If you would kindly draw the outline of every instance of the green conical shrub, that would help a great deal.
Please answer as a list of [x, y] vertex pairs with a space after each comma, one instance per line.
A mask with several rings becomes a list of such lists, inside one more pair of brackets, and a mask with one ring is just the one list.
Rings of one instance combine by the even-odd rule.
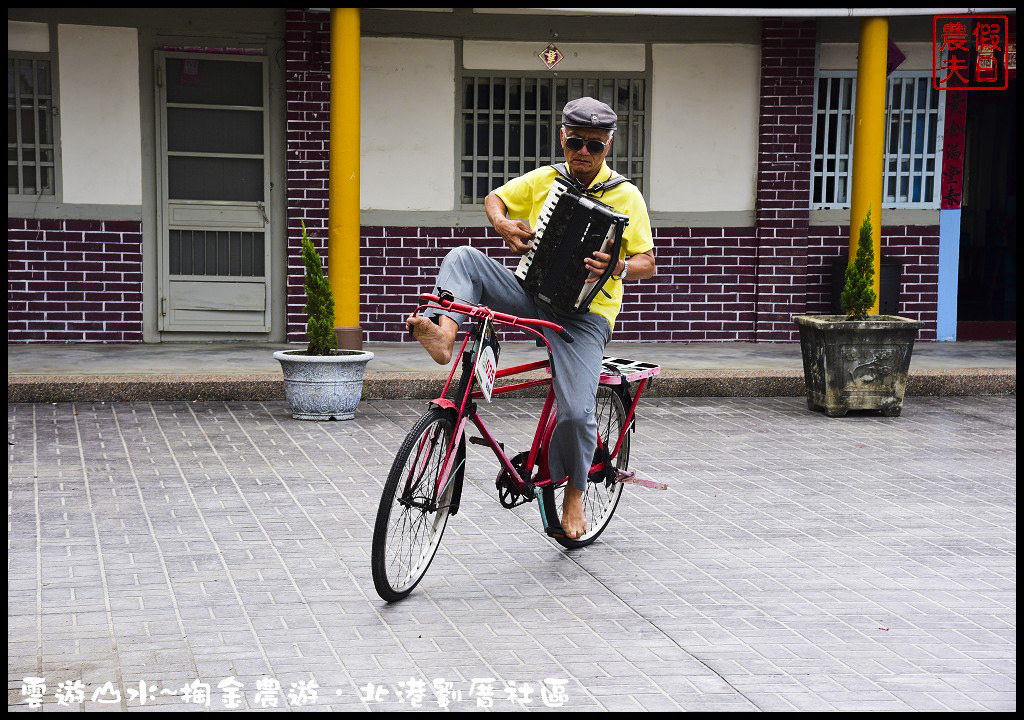
[[873, 243], [871, 236], [870, 209], [859, 231], [859, 240], [855, 260], [846, 267], [844, 288], [841, 294], [840, 303], [849, 320], [865, 320], [869, 311], [874, 305], [877, 297], [873, 287], [874, 269]]
[[307, 332], [308, 346], [306, 355], [323, 356], [331, 355], [333, 350], [337, 350], [337, 340], [334, 330], [334, 300], [327, 278], [324, 273], [321, 259], [309, 238], [303, 221], [302, 226], [302, 254], [305, 267], [305, 278], [304, 287], [308, 301], [302, 310], [308, 315]]

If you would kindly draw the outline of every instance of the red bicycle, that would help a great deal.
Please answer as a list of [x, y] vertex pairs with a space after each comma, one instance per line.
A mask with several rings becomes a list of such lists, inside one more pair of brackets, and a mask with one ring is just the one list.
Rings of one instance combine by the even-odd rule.
[[[566, 548], [579, 548], [592, 544], [608, 526], [626, 483], [665, 490], [665, 484], [640, 479], [627, 470], [630, 448], [630, 429], [635, 429], [635, 409], [651, 378], [660, 373], [659, 365], [604, 357], [597, 397], [598, 441], [583, 500], [588, 532], [576, 540], [563, 533], [559, 515], [565, 478], [550, 478], [547, 461], [548, 444], [555, 426], [556, 404], [551, 378], [531, 379], [495, 387], [494, 381], [550, 367], [551, 347], [540, 330], [551, 329], [567, 342], [573, 342], [569, 332], [555, 323], [503, 314], [482, 306], [462, 303], [442, 290], [440, 296], [424, 294], [416, 313], [430, 307], [466, 314], [465, 336], [459, 352], [462, 371], [454, 393], [448, 398], [459, 363], [455, 363], [441, 394], [408, 433], [393, 462], [381, 498], [375, 524], [371, 556], [373, 578], [377, 593], [389, 603], [406, 597], [423, 578], [439, 546], [449, 516], [457, 514], [464, 483], [467, 431], [470, 421], [481, 434], [468, 440], [492, 449], [501, 467], [495, 482], [500, 503], [508, 509], [536, 499], [545, 532]], [[529, 388], [549, 387], [530, 449], [509, 457], [478, 412], [478, 400]], [[548, 350], [548, 359], [498, 371], [496, 359], [500, 349], [494, 331], [495, 324], [513, 327], [536, 336]]]

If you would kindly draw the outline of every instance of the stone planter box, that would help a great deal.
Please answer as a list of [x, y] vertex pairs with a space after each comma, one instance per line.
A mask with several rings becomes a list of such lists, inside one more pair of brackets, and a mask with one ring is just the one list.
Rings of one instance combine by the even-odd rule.
[[897, 416], [901, 414], [914, 342], [923, 322], [895, 316], [878, 316], [862, 321], [847, 321], [843, 315], [794, 316], [800, 332], [808, 406], [812, 410], [822, 408], [829, 417], [842, 417], [850, 410], [880, 410], [884, 416]]
[[284, 376], [285, 395], [294, 418], [313, 420], [351, 420], [361, 397], [366, 364], [375, 356], [371, 351], [337, 350], [330, 356], [308, 356], [304, 350], [275, 351], [274, 356], [281, 364]]

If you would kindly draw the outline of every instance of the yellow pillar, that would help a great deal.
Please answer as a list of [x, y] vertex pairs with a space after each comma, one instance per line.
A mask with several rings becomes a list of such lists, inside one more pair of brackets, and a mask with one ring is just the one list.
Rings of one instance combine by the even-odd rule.
[[359, 323], [360, 297], [360, 201], [359, 197], [360, 139], [360, 20], [358, 8], [332, 8], [331, 13], [331, 64], [330, 99], [328, 255], [329, 284], [335, 299], [335, 330], [341, 349], [362, 349], [362, 333]]
[[874, 287], [877, 301], [868, 314], [877, 315], [880, 284], [880, 244], [884, 169], [885, 105], [887, 78], [888, 20], [883, 17], [862, 19], [860, 32], [852, 174], [849, 263], [853, 262], [857, 251], [860, 228], [870, 209], [874, 263]]

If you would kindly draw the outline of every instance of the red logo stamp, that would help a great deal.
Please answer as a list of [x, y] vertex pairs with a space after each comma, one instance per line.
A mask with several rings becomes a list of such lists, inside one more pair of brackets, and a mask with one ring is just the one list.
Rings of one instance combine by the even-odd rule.
[[1008, 88], [1007, 60], [1008, 42], [1008, 29], [1007, 16], [985, 15], [955, 15], [951, 16], [933, 16], [933, 86], [939, 90], [974, 90], [983, 89], [998, 90]]

